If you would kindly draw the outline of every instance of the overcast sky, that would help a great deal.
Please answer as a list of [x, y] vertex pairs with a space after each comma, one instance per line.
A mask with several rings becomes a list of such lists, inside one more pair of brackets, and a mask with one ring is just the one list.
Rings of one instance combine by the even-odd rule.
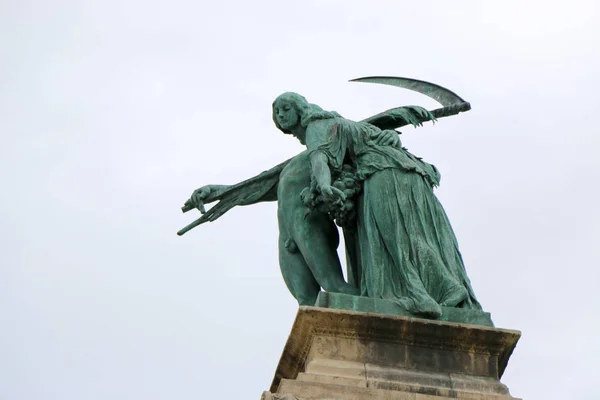
[[346, 82], [353, 78], [374, 75], [406, 76], [432, 81], [453, 90], [472, 104], [473, 111], [402, 133], [403, 144], [441, 169], [442, 183], [437, 194], [452, 221], [475, 292], [497, 326], [524, 332], [503, 378], [514, 396], [529, 399], [599, 399], [600, 219], [600, 138], [597, 118], [600, 107], [600, 6], [598, 1], [259, 1], [155, 1], [125, 0], [54, 1], [2, 0], [0, 4], [0, 315], [0, 400], [57, 400], [255, 398], [268, 389], [298, 306], [279, 275], [275, 202], [234, 209], [219, 220], [177, 238], [176, 231], [197, 217], [178, 210], [194, 189], [206, 184], [237, 183], [302, 151], [301, 145], [272, 126], [270, 103], [282, 91], [297, 91], [314, 103], [359, 120], [389, 108], [413, 103], [436, 109], [435, 101], [399, 88]]

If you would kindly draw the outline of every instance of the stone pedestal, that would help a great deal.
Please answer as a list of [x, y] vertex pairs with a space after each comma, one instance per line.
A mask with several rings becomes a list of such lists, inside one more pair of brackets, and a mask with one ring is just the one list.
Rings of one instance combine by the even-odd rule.
[[416, 400], [471, 399], [498, 400], [514, 399], [500, 380], [509, 358], [520, 336], [520, 332], [483, 326], [371, 313], [318, 307], [300, 307], [290, 335], [280, 360], [269, 392], [263, 392], [262, 400], [318, 400], [361, 400], [365, 399]]

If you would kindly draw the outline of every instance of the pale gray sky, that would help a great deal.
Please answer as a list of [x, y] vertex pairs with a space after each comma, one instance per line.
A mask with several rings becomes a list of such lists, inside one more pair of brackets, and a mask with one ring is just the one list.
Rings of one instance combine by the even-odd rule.
[[405, 129], [403, 144], [441, 169], [443, 182], [437, 193], [453, 223], [476, 294], [498, 326], [524, 332], [503, 379], [515, 396], [530, 399], [599, 399], [600, 356], [599, 323], [600, 247], [599, 174], [600, 8], [598, 1], [332, 1], [166, 2], [127, 0], [54, 1], [4, 0], [0, 2], [0, 188], [0, 322], [0, 400], [24, 400], [257, 398], [268, 387], [298, 307], [281, 280], [277, 257], [276, 205], [272, 203], [234, 209], [216, 223], [205, 225], [180, 238], [174, 233], [194, 218], [178, 211], [193, 189], [209, 183], [236, 183], [301, 152], [302, 146], [272, 126], [270, 102], [283, 91], [298, 91], [315, 103], [357, 120], [392, 107], [416, 103], [434, 109], [435, 103], [421, 95], [385, 86], [347, 83], [348, 79], [372, 75], [394, 75], [426, 79], [450, 88], [472, 103], [472, 111], [417, 130]]

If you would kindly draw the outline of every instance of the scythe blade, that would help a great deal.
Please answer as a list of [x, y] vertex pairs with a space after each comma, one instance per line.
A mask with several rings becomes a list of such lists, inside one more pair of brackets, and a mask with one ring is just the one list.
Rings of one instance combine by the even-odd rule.
[[350, 80], [350, 82], [356, 82], [375, 83], [399, 87], [414, 91], [425, 95], [435, 100], [445, 107], [452, 106], [466, 102], [455, 93], [439, 85], [430, 82], [408, 78], [400, 77], [391, 77], [377, 76], [375, 77], [366, 77]]
[[[349, 82], [375, 83], [399, 87], [414, 91], [425, 95], [435, 100], [443, 106], [430, 112], [436, 119], [453, 115], [470, 110], [471, 108], [470, 103], [465, 101], [455, 93], [439, 85], [430, 82], [408, 78], [400, 77], [396, 77], [374, 76], [354, 79]], [[390, 117], [396, 109], [392, 109], [368, 118], [362, 121], [378, 126], [382, 129], [395, 129], [406, 125], [405, 121]]]

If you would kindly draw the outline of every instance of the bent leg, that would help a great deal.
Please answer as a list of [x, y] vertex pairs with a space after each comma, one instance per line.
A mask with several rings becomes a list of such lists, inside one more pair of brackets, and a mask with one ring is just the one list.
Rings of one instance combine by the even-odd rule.
[[342, 293], [356, 295], [360, 295], [359, 289], [344, 280], [339, 258], [336, 250], [339, 243], [339, 235], [336, 227], [328, 217], [322, 214], [307, 216], [301, 223], [294, 223], [291, 234], [307, 265], [315, 279], [325, 291]]
[[286, 239], [280, 236], [279, 243], [279, 262], [282, 274], [287, 287], [300, 305], [314, 306], [321, 286], [318, 284], [300, 252], [296, 251], [292, 253], [285, 245]]

